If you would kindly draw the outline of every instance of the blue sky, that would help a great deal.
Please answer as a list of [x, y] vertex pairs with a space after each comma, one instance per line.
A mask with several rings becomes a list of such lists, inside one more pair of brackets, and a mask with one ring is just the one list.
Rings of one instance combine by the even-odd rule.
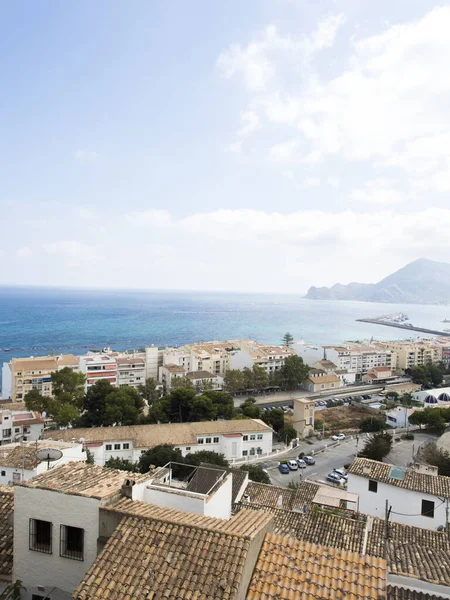
[[368, 2], [353, 0], [143, 1], [9, 1], [0, 2], [0, 74], [3, 94], [0, 115], [0, 253], [3, 284], [74, 285], [78, 286], [304, 292], [311, 285], [328, 285], [338, 281], [374, 281], [419, 256], [449, 261], [450, 191], [450, 81], [448, 76], [450, 4], [416, 0]]

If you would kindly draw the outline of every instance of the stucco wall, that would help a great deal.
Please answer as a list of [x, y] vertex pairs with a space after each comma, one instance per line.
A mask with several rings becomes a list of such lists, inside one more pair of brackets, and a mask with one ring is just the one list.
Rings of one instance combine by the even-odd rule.
[[186, 493], [171, 492], [168, 490], [159, 490], [152, 488], [146, 488], [144, 492], [144, 501], [161, 506], [177, 509], [182, 511], [204, 515], [204, 501], [203, 497], [195, 497]]
[[[45, 593], [49, 593], [54, 586], [67, 592], [73, 592], [97, 556], [97, 540], [99, 528], [99, 500], [62, 494], [55, 492], [18, 486], [15, 488], [14, 515], [14, 565], [13, 580], [20, 579], [27, 590], [24, 599], [29, 600], [33, 593], [45, 595], [37, 590], [37, 585], [45, 585]], [[60, 556], [60, 524], [84, 528], [84, 561], [79, 561]], [[52, 555], [29, 550], [29, 518], [52, 522]], [[54, 598], [53, 591], [50, 598]]]
[[[385, 518], [385, 504], [387, 499], [392, 509], [390, 520], [396, 522], [428, 529], [435, 529], [441, 525], [445, 525], [445, 504], [438, 497], [413, 491], [407, 490], [383, 483], [378, 482], [377, 493], [369, 491], [369, 479], [355, 475], [349, 474], [347, 490], [350, 492], [359, 494], [359, 508], [360, 512], [381, 518]], [[422, 500], [433, 501], [435, 507], [434, 518], [421, 516]]]
[[231, 516], [232, 490], [232, 475], [229, 473], [222, 484], [207, 500], [205, 504], [204, 511], [205, 516], [207, 516], [225, 519], [229, 519]]

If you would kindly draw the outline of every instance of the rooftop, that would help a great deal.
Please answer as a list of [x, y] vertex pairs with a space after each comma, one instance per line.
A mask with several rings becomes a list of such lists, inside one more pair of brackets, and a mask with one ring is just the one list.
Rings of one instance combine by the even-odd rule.
[[317, 361], [317, 364], [319, 364], [324, 368], [332, 369], [336, 369], [338, 367], [333, 362], [329, 360], [324, 359], [322, 360]]
[[349, 600], [379, 600], [386, 595], [386, 565], [383, 559], [361, 555], [357, 553], [327, 547], [268, 533], [265, 537], [247, 594], [246, 600], [292, 600], [296, 598], [303, 600], [313, 600], [331, 598], [345, 598]]
[[186, 377], [190, 379], [211, 379], [217, 376], [209, 372], [204, 370], [199, 370], [201, 371], [193, 371], [186, 374]]
[[312, 375], [308, 376], [307, 380], [309, 380], [313, 382], [314, 383], [336, 383], [340, 381], [339, 377], [336, 375], [331, 373], [327, 375], [316, 375], [318, 376]]
[[26, 470], [34, 470], [44, 459], [38, 459], [36, 455], [37, 450], [47, 449], [49, 448], [63, 451], [72, 449], [76, 447], [80, 448], [79, 444], [60, 442], [52, 442], [37, 441], [33, 442], [25, 442], [21, 444], [10, 444], [0, 446], [0, 467], [23, 468]]
[[269, 432], [272, 428], [259, 419], [246, 419], [242, 420], [230, 420], [164, 424], [90, 428], [86, 428], [46, 431], [43, 438], [68, 441], [84, 439], [86, 443], [90, 443], [114, 441], [132, 441], [135, 448], [150, 448], [165, 443], [176, 445], [197, 445], [197, 437], [201, 435], [235, 433]]
[[391, 586], [388, 586], [387, 591], [387, 600], [445, 600], [443, 597], [416, 590]]
[[37, 371], [56, 371], [58, 367], [56, 356], [43, 356], [41, 357], [15, 358], [11, 360], [12, 366], [12, 371], [30, 371], [28, 370]]
[[142, 358], [135, 357], [137, 358], [117, 358], [115, 362], [119, 365], [129, 365], [138, 364], [145, 365], [145, 360]]
[[[100, 500], [108, 498], [120, 492], [123, 484], [129, 474], [123, 471], [106, 468], [81, 462], [72, 462], [45, 472], [17, 485], [24, 487], [42, 489], [67, 494], [95, 498]], [[148, 474], [132, 474], [132, 479], [137, 483], [143, 483], [152, 477]]]
[[[145, 503], [121, 500], [121, 511], [142, 511], [142, 516], [125, 515], [73, 595], [78, 600], [101, 598], [135, 600], [163, 598], [181, 600], [205, 599], [224, 600], [233, 600], [238, 597], [247, 556], [252, 538], [270, 522], [268, 516], [260, 513], [255, 516], [244, 514], [228, 520], [213, 519], [195, 514], [152, 506]], [[249, 531], [248, 525], [249, 517], [254, 521]], [[104, 510], [119, 510], [117, 505]]]
[[404, 469], [395, 469], [401, 472], [399, 477], [393, 477], [394, 473], [392, 470], [393, 465], [379, 462], [363, 458], [357, 458], [351, 465], [348, 470], [349, 473], [405, 489], [442, 497], [450, 498], [450, 477], [420, 473], [412, 468]]
[[13, 563], [13, 520], [12, 522], [14, 503], [14, 498], [13, 487], [4, 485], [0, 485], [0, 575], [9, 575], [12, 573]]
[[186, 371], [184, 367], [182, 366], [177, 365], [173, 364], [169, 364], [164, 366], [169, 372], [174, 373], [185, 373]]
[[290, 510], [298, 510], [303, 511], [305, 505], [311, 504], [320, 486], [311, 482], [303, 481], [297, 490], [274, 486], [273, 485], [258, 483], [250, 481], [247, 486], [243, 498], [243, 502], [263, 506], [278, 508], [284, 508]]

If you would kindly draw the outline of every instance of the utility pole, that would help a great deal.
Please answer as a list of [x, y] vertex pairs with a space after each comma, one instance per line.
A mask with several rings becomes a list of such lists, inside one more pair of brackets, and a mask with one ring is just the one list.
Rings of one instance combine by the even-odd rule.
[[385, 505], [385, 529], [384, 550], [384, 558], [386, 561], [387, 557], [387, 550], [389, 535], [389, 519], [392, 507], [389, 507], [387, 498], [386, 500]]

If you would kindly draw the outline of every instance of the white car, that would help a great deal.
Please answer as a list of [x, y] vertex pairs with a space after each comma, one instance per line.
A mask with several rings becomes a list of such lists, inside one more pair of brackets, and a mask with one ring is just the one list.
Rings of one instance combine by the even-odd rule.
[[340, 433], [332, 436], [332, 440], [342, 440], [346, 439], [346, 436], [344, 434]]
[[346, 481], [348, 480], [348, 475], [344, 470], [340, 469], [333, 469], [333, 473], [337, 474], [338, 476]]
[[298, 467], [302, 469], [305, 468], [306, 468], [307, 464], [306, 464], [305, 460], [299, 458], [296, 462], [297, 462]]
[[337, 485], [343, 485], [345, 482], [345, 480], [341, 478], [338, 474], [333, 472], [327, 475], [326, 479], [332, 483], [336, 484]]
[[298, 465], [296, 460], [289, 460], [288, 463], [287, 463], [290, 470], [296, 470], [298, 469]]

